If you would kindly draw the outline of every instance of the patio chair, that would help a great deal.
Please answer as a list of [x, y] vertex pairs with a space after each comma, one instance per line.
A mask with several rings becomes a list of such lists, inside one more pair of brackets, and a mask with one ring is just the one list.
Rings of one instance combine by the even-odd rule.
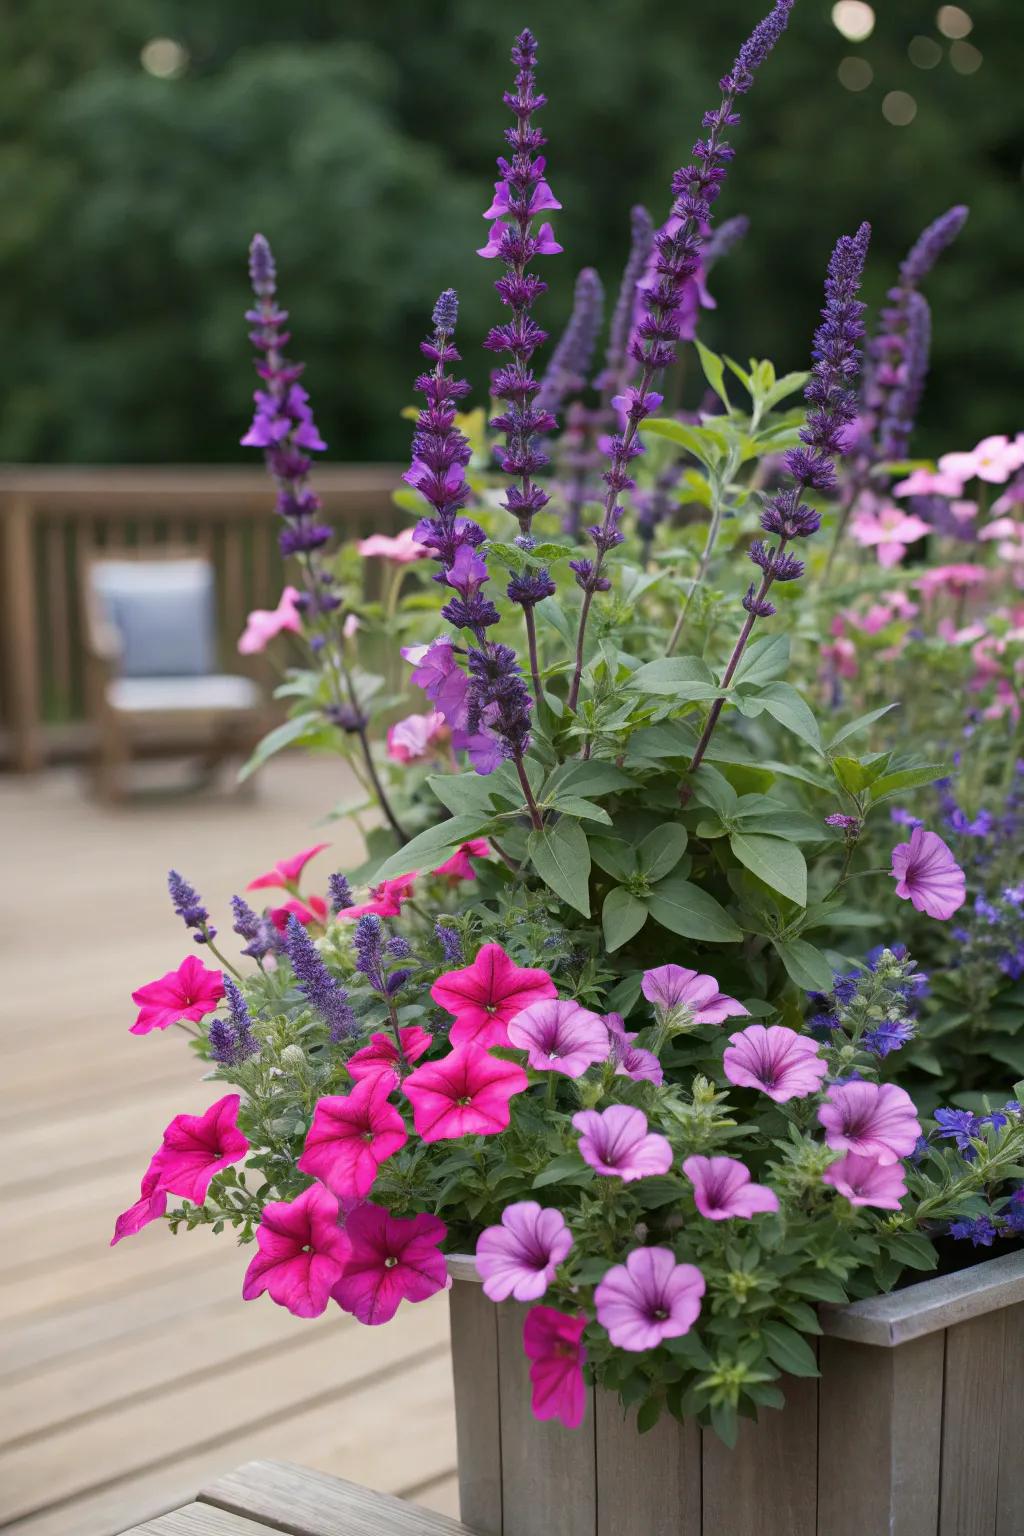
[[97, 739], [97, 786], [102, 798], [117, 799], [123, 792], [124, 771], [134, 756], [200, 750], [204, 783], [220, 762], [233, 755], [246, 756], [267, 726], [264, 696], [257, 683], [247, 676], [217, 670], [215, 575], [212, 563], [195, 550], [166, 548], [158, 551], [92, 551], [83, 558], [81, 580], [83, 623], [87, 665], [87, 700]]

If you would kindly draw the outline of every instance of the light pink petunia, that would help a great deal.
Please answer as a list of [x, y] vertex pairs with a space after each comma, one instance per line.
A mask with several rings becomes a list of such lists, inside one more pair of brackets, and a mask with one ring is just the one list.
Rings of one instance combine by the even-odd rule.
[[831, 1185], [853, 1205], [898, 1210], [907, 1191], [902, 1162], [884, 1164], [877, 1158], [849, 1153], [829, 1167], [822, 1176], [824, 1182]]
[[915, 1106], [906, 1091], [893, 1084], [857, 1080], [832, 1086], [818, 1112], [819, 1123], [825, 1128], [827, 1145], [833, 1150], [851, 1152], [861, 1156], [877, 1158], [882, 1165], [890, 1165], [913, 1152], [922, 1133]]
[[662, 1011], [687, 1010], [694, 1024], [718, 1024], [733, 1016], [749, 1016], [749, 1010], [735, 999], [722, 993], [715, 978], [674, 964], [669, 964], [645, 972], [641, 984], [644, 997]]
[[166, 1211], [167, 1193], [160, 1185], [158, 1172], [150, 1168], [142, 1179], [139, 1200], [117, 1217], [110, 1246], [114, 1246], [126, 1236], [133, 1235], [153, 1221], [162, 1217]]
[[166, 1029], [180, 1020], [197, 1021], [213, 1011], [225, 993], [222, 972], [207, 969], [196, 955], [188, 955], [178, 968], [134, 991], [130, 996], [141, 1009], [129, 1032], [142, 1035], [156, 1029]]
[[362, 539], [357, 545], [358, 553], [365, 558], [380, 557], [394, 564], [400, 565], [415, 562], [430, 556], [430, 549], [416, 539], [414, 529], [407, 526], [394, 536], [374, 534]]
[[939, 920], [947, 920], [963, 905], [966, 897], [965, 875], [948, 846], [937, 834], [917, 825], [913, 830], [909, 841], [896, 846], [892, 851], [891, 875], [897, 881], [896, 894], [903, 899], [909, 899], [917, 910]]
[[510, 1121], [509, 1100], [528, 1086], [527, 1074], [515, 1063], [499, 1060], [477, 1045], [470, 1044], [456, 1047], [442, 1060], [421, 1065], [405, 1080], [404, 1091], [413, 1106], [415, 1130], [426, 1143], [477, 1134], [495, 1134], [505, 1129]]
[[[398, 1049], [390, 1033], [378, 1032], [371, 1035], [370, 1043], [353, 1054], [345, 1064], [350, 1074], [356, 1081], [374, 1077], [386, 1077], [392, 1092], [400, 1080], [400, 1061]], [[430, 1047], [433, 1037], [419, 1025], [401, 1027], [399, 1035], [406, 1061], [412, 1063], [420, 1059]]]
[[530, 1066], [539, 1071], [554, 1071], [577, 1079], [594, 1063], [605, 1060], [609, 1054], [610, 1042], [607, 1026], [601, 1018], [573, 1001], [551, 998], [532, 1004], [517, 1015], [508, 1025], [508, 1039], [512, 1046], [527, 1051]]
[[535, 1306], [528, 1312], [523, 1329], [524, 1351], [531, 1363], [532, 1414], [539, 1421], [558, 1419], [566, 1428], [577, 1429], [583, 1420], [586, 1407], [586, 1389], [582, 1369], [588, 1355], [581, 1338], [588, 1322], [585, 1315], [570, 1316], [546, 1306]]
[[896, 507], [885, 507], [875, 512], [862, 511], [855, 516], [851, 525], [851, 535], [864, 548], [876, 547], [879, 564], [886, 568], [897, 565], [902, 559], [910, 545], [927, 536], [932, 530], [921, 518]]
[[227, 1095], [213, 1104], [200, 1116], [181, 1114], [175, 1117], [165, 1129], [162, 1143], [151, 1160], [148, 1173], [157, 1175], [159, 1188], [199, 1204], [203, 1203], [211, 1180], [215, 1173], [244, 1157], [249, 1148], [248, 1139], [237, 1129], [237, 1114], [240, 1102], [240, 1094]]
[[445, 1258], [438, 1247], [448, 1233], [444, 1222], [434, 1216], [421, 1213], [411, 1218], [396, 1218], [383, 1208], [369, 1203], [357, 1207], [348, 1217], [345, 1231], [352, 1248], [331, 1294], [340, 1307], [368, 1326], [389, 1322], [404, 1299], [414, 1303], [425, 1300], [449, 1285]]
[[542, 1296], [553, 1279], [557, 1268], [572, 1248], [573, 1240], [561, 1212], [551, 1208], [542, 1208], [536, 1201], [521, 1201], [509, 1205], [502, 1211], [501, 1224], [485, 1229], [476, 1242], [476, 1268], [483, 1282], [483, 1290], [490, 1300], [500, 1302], [511, 1297], [520, 1302], [535, 1301]]
[[937, 495], [948, 497], [957, 497], [961, 494], [965, 480], [971, 477], [944, 471], [933, 472], [925, 469], [917, 469], [893, 487], [893, 494], [898, 497]]
[[971, 452], [946, 454], [939, 461], [940, 470], [953, 475], [959, 475], [964, 480], [976, 477], [992, 484], [1003, 484], [1024, 465], [1024, 448], [1019, 437], [1012, 441], [1005, 435], [995, 435], [982, 439]]
[[640, 1109], [624, 1105], [612, 1105], [602, 1111], [587, 1110], [577, 1112], [571, 1121], [580, 1134], [578, 1149], [584, 1160], [600, 1174], [619, 1177], [625, 1182], [667, 1173], [672, 1164], [672, 1150], [667, 1138], [660, 1134], [649, 1132], [647, 1117]]
[[255, 609], [248, 614], [245, 629], [238, 640], [237, 649], [240, 654], [249, 655], [261, 653], [270, 641], [283, 632], [301, 633], [302, 625], [301, 615], [296, 603], [299, 593], [295, 587], [285, 586], [275, 610]]
[[339, 1280], [350, 1249], [349, 1239], [339, 1226], [339, 1204], [333, 1195], [321, 1185], [313, 1184], [291, 1202], [271, 1202], [264, 1207], [256, 1236], [258, 1252], [249, 1265], [243, 1283], [242, 1298], [251, 1301], [267, 1291], [273, 1301], [299, 1317], [314, 1317], [323, 1314], [335, 1283]]
[[758, 1213], [779, 1211], [778, 1197], [769, 1187], [752, 1182], [750, 1171], [741, 1161], [727, 1156], [695, 1156], [688, 1157], [683, 1163], [683, 1172], [694, 1186], [694, 1196], [698, 1211], [707, 1219], [719, 1221], [734, 1218], [750, 1219]]
[[818, 1044], [812, 1039], [784, 1026], [764, 1026], [755, 1024], [731, 1036], [723, 1058], [725, 1076], [736, 1086], [756, 1088], [780, 1103], [816, 1092], [827, 1071], [827, 1063], [820, 1057]]
[[472, 860], [489, 858], [491, 851], [490, 845], [486, 838], [475, 838], [461, 845], [451, 857], [432, 871], [433, 875], [445, 878], [455, 885], [464, 880], [475, 880], [477, 876]]
[[367, 902], [342, 909], [337, 915], [340, 920], [353, 920], [367, 914], [373, 914], [384, 917], [399, 916], [404, 901], [410, 900], [418, 872], [414, 871], [390, 880], [385, 880], [369, 889]]
[[326, 849], [330, 844], [322, 842], [306, 849], [288, 858], [277, 861], [271, 870], [257, 877], [248, 884], [247, 889], [252, 890], [270, 888], [295, 889], [306, 865], [320, 852]]
[[915, 578], [913, 584], [926, 598], [943, 592], [958, 598], [965, 596], [971, 589], [983, 586], [987, 583], [990, 573], [985, 566], [964, 562], [928, 568]]
[[393, 1085], [385, 1075], [376, 1075], [359, 1082], [348, 1096], [323, 1096], [317, 1102], [303, 1151], [295, 1164], [299, 1170], [321, 1180], [340, 1200], [364, 1198], [373, 1186], [380, 1165], [404, 1146], [408, 1138], [402, 1115], [387, 1099]]
[[615, 1075], [627, 1077], [634, 1081], [647, 1081], [660, 1086], [664, 1080], [664, 1071], [656, 1054], [634, 1044], [639, 1032], [626, 1032], [621, 1014], [610, 1013], [603, 1016], [611, 1044], [611, 1058], [615, 1063]]
[[630, 1253], [624, 1265], [615, 1266], [607, 1272], [595, 1290], [594, 1297], [598, 1320], [606, 1330], [613, 1345], [630, 1352], [640, 1352], [657, 1347], [664, 1339], [686, 1335], [699, 1315], [706, 1284], [703, 1275], [694, 1265], [677, 1263], [674, 1253], [665, 1247], [641, 1247]]
[[326, 901], [318, 895], [311, 895], [305, 898], [292, 898], [281, 905], [267, 909], [267, 916], [279, 933], [286, 933], [289, 917], [293, 915], [304, 927], [316, 924], [323, 926], [327, 924], [329, 913]]
[[402, 763], [420, 761], [430, 756], [433, 749], [450, 738], [450, 732], [442, 714], [435, 711], [427, 714], [414, 713], [391, 725], [387, 732], [387, 753], [392, 760]]
[[518, 967], [500, 946], [492, 943], [481, 947], [471, 966], [444, 974], [431, 986], [431, 998], [455, 1017], [450, 1036], [454, 1045], [473, 1043], [484, 1046], [509, 1044], [506, 1026], [510, 1020], [529, 1005], [542, 999], [556, 997], [557, 988], [546, 970]]

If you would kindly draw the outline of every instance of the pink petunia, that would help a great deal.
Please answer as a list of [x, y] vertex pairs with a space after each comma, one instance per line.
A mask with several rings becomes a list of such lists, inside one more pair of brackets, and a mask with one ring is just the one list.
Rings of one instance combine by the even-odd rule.
[[890, 1165], [914, 1151], [922, 1131], [914, 1103], [904, 1089], [894, 1084], [855, 1080], [847, 1083], [832, 1085], [818, 1111], [818, 1121], [825, 1129], [825, 1141], [832, 1150], [850, 1152], [860, 1156], [876, 1158], [882, 1165]]
[[302, 623], [300, 611], [296, 605], [296, 599], [300, 596], [296, 588], [285, 586], [275, 610], [255, 609], [248, 614], [245, 628], [238, 641], [237, 647], [239, 654], [246, 655], [261, 653], [270, 641], [283, 632], [301, 633]]
[[422, 760], [430, 756], [433, 749], [450, 738], [450, 732], [442, 714], [435, 711], [425, 714], [411, 714], [389, 727], [387, 734], [387, 752], [390, 759], [404, 764]]
[[603, 1016], [611, 1044], [611, 1058], [615, 1063], [615, 1075], [627, 1077], [634, 1081], [647, 1081], [660, 1086], [664, 1080], [664, 1073], [658, 1057], [652, 1052], [634, 1044], [639, 1032], [626, 1032], [622, 1016], [614, 1012]]
[[358, 553], [365, 558], [380, 557], [394, 564], [400, 565], [415, 562], [430, 556], [430, 549], [416, 539], [414, 529], [407, 526], [394, 536], [374, 534], [362, 539], [357, 545]]
[[[346, 1063], [350, 1075], [357, 1080], [380, 1077], [386, 1078], [389, 1084], [389, 1091], [393, 1091], [400, 1081], [400, 1061], [398, 1049], [392, 1035], [379, 1032], [371, 1035], [370, 1043], [353, 1054]], [[430, 1047], [433, 1037], [419, 1025], [401, 1027], [399, 1035], [406, 1061], [412, 1063], [420, 1059]]]
[[411, 682], [423, 690], [454, 731], [463, 731], [467, 724], [469, 679], [456, 660], [453, 642], [445, 636], [428, 645], [402, 648], [401, 655], [414, 666]]
[[876, 549], [879, 564], [886, 568], [897, 565], [902, 559], [910, 545], [927, 536], [932, 530], [922, 519], [897, 507], [887, 507], [875, 512], [862, 511], [855, 516], [851, 525], [851, 534], [862, 547]]
[[247, 889], [252, 890], [270, 888], [295, 889], [306, 865], [319, 853], [330, 845], [322, 842], [304, 850], [288, 858], [277, 861], [271, 870], [257, 877], [248, 884]]
[[453, 1045], [472, 1043], [484, 1046], [509, 1044], [506, 1026], [510, 1020], [532, 1003], [557, 996], [555, 984], [545, 970], [518, 967], [498, 944], [483, 945], [470, 967], [443, 974], [431, 987], [431, 998], [456, 1019], [450, 1032]]
[[610, 1048], [608, 1028], [600, 1017], [571, 1000], [549, 998], [533, 1004], [517, 1014], [508, 1026], [508, 1039], [512, 1046], [527, 1051], [530, 1066], [539, 1071], [554, 1071], [578, 1079], [592, 1065], [607, 1058]]
[[196, 955], [188, 955], [177, 969], [131, 993], [132, 1001], [139, 1005], [140, 1011], [129, 1032], [140, 1035], [156, 1029], [166, 1029], [180, 1020], [197, 1021], [213, 1011], [225, 993], [222, 972], [207, 969]]
[[671, 1013], [686, 1011], [692, 1024], [718, 1024], [733, 1016], [749, 1016], [749, 1010], [735, 999], [722, 993], [713, 977], [673, 964], [669, 964], [645, 972], [641, 984], [644, 997], [660, 1011]]
[[536, 1201], [521, 1201], [509, 1205], [502, 1212], [500, 1225], [491, 1226], [481, 1233], [476, 1246], [476, 1268], [483, 1282], [483, 1290], [490, 1300], [497, 1302], [512, 1298], [520, 1302], [535, 1301], [543, 1295], [554, 1278], [556, 1270], [574, 1245], [562, 1213], [555, 1209], [544, 1209]]
[[913, 584], [926, 598], [942, 591], [958, 598], [965, 596], [971, 589], [985, 585], [989, 578], [989, 572], [986, 567], [964, 562], [929, 568], [917, 576]]
[[579, 1428], [585, 1414], [587, 1394], [583, 1374], [587, 1353], [581, 1339], [588, 1322], [585, 1315], [570, 1316], [546, 1306], [535, 1306], [528, 1312], [523, 1329], [524, 1351], [531, 1363], [532, 1414], [539, 1421], [556, 1419], [569, 1429]]
[[812, 1039], [784, 1026], [765, 1026], [754, 1024], [731, 1036], [723, 1058], [724, 1074], [733, 1085], [758, 1089], [779, 1103], [816, 1092], [827, 1071], [827, 1063], [820, 1057], [818, 1044]]
[[400, 914], [403, 903], [411, 898], [417, 875], [414, 871], [390, 880], [385, 880], [368, 890], [369, 899], [364, 903], [343, 909], [337, 914], [339, 919], [352, 920], [367, 914], [373, 914], [384, 917], [392, 917]]
[[1024, 450], [1020, 438], [1012, 441], [1005, 435], [995, 435], [983, 439], [971, 452], [946, 454], [939, 461], [940, 470], [952, 475], [958, 475], [964, 480], [976, 477], [992, 484], [1003, 484], [1024, 465]]
[[718, 1221], [734, 1218], [749, 1219], [758, 1213], [779, 1211], [778, 1197], [770, 1188], [753, 1182], [749, 1171], [741, 1161], [727, 1156], [691, 1156], [683, 1162], [683, 1172], [694, 1186], [694, 1196], [698, 1211], [707, 1219]]
[[267, 1292], [275, 1303], [304, 1318], [322, 1315], [341, 1274], [350, 1250], [349, 1240], [339, 1226], [339, 1204], [333, 1195], [321, 1185], [313, 1184], [291, 1202], [271, 1202], [264, 1207], [256, 1236], [258, 1251], [248, 1266], [243, 1283], [242, 1298], [249, 1301]]
[[267, 909], [267, 915], [277, 931], [284, 934], [287, 930], [289, 917], [293, 915], [304, 926], [318, 924], [322, 926], [326, 925], [329, 913], [326, 901], [318, 895], [311, 895], [305, 898], [292, 898], [281, 905]]
[[939, 920], [947, 920], [963, 905], [966, 897], [965, 875], [948, 846], [937, 834], [917, 825], [913, 830], [909, 841], [898, 845], [893, 849], [890, 874], [897, 881], [896, 894], [902, 899], [909, 899], [917, 910]]
[[602, 1111], [586, 1110], [575, 1113], [571, 1122], [580, 1134], [578, 1149], [584, 1160], [600, 1174], [619, 1177], [626, 1183], [654, 1175], [666, 1174], [671, 1167], [673, 1155], [669, 1141], [662, 1134], [649, 1132], [647, 1117], [640, 1109], [624, 1105], [612, 1105]]
[[893, 495], [900, 497], [935, 495], [947, 497], [957, 497], [961, 494], [965, 480], [971, 477], [944, 471], [933, 472], [925, 469], [916, 469], [908, 477], [893, 487]]
[[469, 1044], [456, 1047], [442, 1060], [421, 1065], [405, 1080], [404, 1091], [413, 1106], [415, 1130], [426, 1143], [476, 1134], [495, 1134], [505, 1129], [510, 1121], [509, 1100], [528, 1086], [527, 1074], [517, 1064], [496, 1059], [480, 1046]]
[[471, 860], [489, 858], [491, 851], [489, 842], [484, 838], [475, 838], [464, 844], [446, 861], [432, 871], [434, 876], [446, 878], [454, 884], [464, 880], [476, 880], [477, 874]]
[[362, 1081], [346, 1096], [323, 1096], [317, 1102], [303, 1151], [296, 1164], [299, 1170], [321, 1180], [341, 1200], [361, 1199], [367, 1195], [375, 1182], [379, 1165], [403, 1147], [408, 1139], [401, 1113], [387, 1101], [393, 1086], [385, 1075], [376, 1075]]
[[850, 1153], [829, 1167], [822, 1176], [823, 1182], [832, 1186], [852, 1204], [858, 1206], [872, 1206], [884, 1209], [899, 1210], [907, 1190], [902, 1162], [884, 1163], [877, 1158]]
[[249, 1148], [248, 1139], [237, 1129], [237, 1114], [240, 1102], [240, 1094], [230, 1094], [217, 1101], [200, 1116], [181, 1114], [175, 1117], [164, 1131], [163, 1142], [151, 1159], [148, 1174], [156, 1173], [159, 1188], [187, 1199], [198, 1205], [203, 1203], [211, 1180], [215, 1173], [244, 1157]]
[[657, 1347], [664, 1339], [686, 1335], [699, 1315], [706, 1284], [703, 1275], [694, 1265], [677, 1263], [674, 1253], [665, 1247], [640, 1247], [630, 1253], [624, 1265], [615, 1266], [607, 1272], [595, 1290], [594, 1297], [598, 1320], [606, 1330], [613, 1345], [630, 1352], [640, 1352]]
[[110, 1247], [114, 1246], [125, 1237], [135, 1234], [151, 1222], [160, 1218], [165, 1214], [167, 1202], [167, 1191], [160, 1187], [159, 1173], [150, 1167], [142, 1179], [139, 1200], [117, 1217]]
[[438, 1247], [448, 1233], [445, 1224], [433, 1215], [419, 1214], [411, 1218], [397, 1218], [381, 1207], [367, 1203], [356, 1208], [347, 1219], [346, 1234], [351, 1246], [341, 1275], [333, 1286], [332, 1296], [340, 1307], [368, 1326], [389, 1322], [404, 1299], [414, 1303], [425, 1300], [449, 1285], [445, 1258]]

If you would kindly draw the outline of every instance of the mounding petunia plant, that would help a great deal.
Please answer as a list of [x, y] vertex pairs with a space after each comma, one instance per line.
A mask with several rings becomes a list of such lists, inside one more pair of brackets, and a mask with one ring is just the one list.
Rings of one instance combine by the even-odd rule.
[[[257, 235], [250, 256], [260, 387], [247, 443], [264, 451], [296, 576], [276, 609], [252, 615], [240, 645], [250, 651], [287, 632], [306, 654], [281, 685], [292, 712], [257, 752], [253, 767], [285, 745], [342, 750], [365, 791], [367, 863], [310, 887], [307, 866], [328, 851], [323, 841], [281, 860], [232, 899], [233, 955], [188, 879], [172, 871], [170, 898], [202, 952], [135, 992], [137, 1034], [180, 1027], [223, 1094], [203, 1114], [175, 1116], [116, 1229], [115, 1243], [162, 1217], [173, 1229], [232, 1226], [250, 1254], [241, 1289], [309, 1318], [335, 1304], [371, 1326], [443, 1290], [452, 1254], [470, 1255], [489, 1298], [528, 1304], [523, 1334], [537, 1416], [579, 1425], [588, 1378], [616, 1391], [647, 1429], [664, 1413], [695, 1416], [732, 1442], [740, 1416], [782, 1406], [781, 1376], [815, 1374], [816, 1303], [854, 1299], [1024, 1233], [1024, 1127], [1010, 1030], [1000, 1054], [997, 997], [1024, 973], [1020, 891], [988, 836], [1020, 807], [1016, 752], [997, 733], [1020, 712], [985, 713], [981, 759], [960, 741], [947, 703], [904, 752], [889, 734], [902, 687], [943, 688], [926, 675], [950, 622], [981, 625], [983, 687], [1004, 703], [1018, 685], [1013, 617], [946, 615], [912, 633], [919, 606], [977, 588], [948, 566], [903, 567], [913, 543], [943, 539], [920, 506], [881, 506], [903, 489], [948, 498], [1012, 460], [1008, 438], [935, 470], [903, 460], [926, 373], [923, 277], [964, 222], [955, 208], [910, 253], [861, 373], [868, 225], [835, 243], [807, 373], [778, 378], [770, 363], [718, 357], [696, 338], [710, 268], [745, 231], [740, 219], [713, 228], [743, 98], [789, 22], [794, 0], [779, 0], [726, 72], [660, 227], [640, 208], [599, 374], [591, 375], [604, 312], [601, 279], [584, 268], [566, 329], [540, 377], [545, 261], [558, 255], [532, 33], [516, 38], [506, 142], [480, 257], [496, 263], [500, 316], [484, 341], [495, 360], [492, 415], [468, 409], [469, 386], [457, 377], [458, 294], [439, 295], [423, 350], [410, 468], [396, 502], [416, 524], [331, 554], [310, 472], [321, 440], [287, 343], [270, 245]], [[969, 1070], [947, 1020], [977, 992], [988, 1011], [981, 1056]], [[681, 400], [681, 347], [692, 341], [709, 394], [693, 410]], [[368, 602], [357, 582], [358, 554], [387, 566], [382, 595]], [[936, 795], [947, 838], [906, 806]], [[991, 540], [1020, 544], [1009, 501]], [[430, 708], [403, 714], [413, 688]]]

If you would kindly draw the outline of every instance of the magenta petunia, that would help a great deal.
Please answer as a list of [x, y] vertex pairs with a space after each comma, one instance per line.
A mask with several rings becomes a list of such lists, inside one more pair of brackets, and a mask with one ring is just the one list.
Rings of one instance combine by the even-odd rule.
[[159, 1174], [151, 1168], [144, 1175], [141, 1185], [140, 1197], [134, 1204], [117, 1217], [110, 1246], [114, 1246], [125, 1237], [135, 1234], [148, 1224], [164, 1215], [167, 1203], [167, 1192], [160, 1187]]
[[520, 1302], [535, 1301], [542, 1296], [553, 1279], [558, 1265], [564, 1260], [574, 1243], [562, 1213], [555, 1209], [541, 1207], [536, 1201], [521, 1201], [509, 1205], [502, 1212], [500, 1225], [491, 1226], [481, 1233], [476, 1246], [476, 1268], [483, 1282], [483, 1290], [490, 1300], [497, 1302], [511, 1298]]
[[579, 1428], [585, 1414], [587, 1394], [583, 1374], [587, 1353], [581, 1339], [588, 1322], [585, 1315], [570, 1316], [546, 1306], [535, 1306], [528, 1312], [523, 1329], [524, 1351], [531, 1362], [530, 1373], [532, 1388], [531, 1408], [534, 1418], [540, 1421], [558, 1419], [567, 1429]]
[[917, 910], [939, 920], [947, 920], [964, 904], [966, 893], [965, 875], [946, 843], [935, 833], [918, 826], [913, 829], [908, 842], [897, 845], [892, 852], [891, 875], [897, 881], [896, 894], [903, 899], [909, 899]]
[[607, 1026], [601, 1018], [573, 1001], [551, 998], [533, 1004], [518, 1014], [508, 1025], [509, 1044], [527, 1051], [530, 1066], [537, 1070], [554, 1071], [577, 1079], [594, 1063], [605, 1060], [609, 1056], [610, 1042]]
[[367, 902], [342, 909], [337, 915], [340, 920], [354, 920], [364, 915], [371, 914], [383, 917], [391, 917], [400, 915], [402, 904], [411, 898], [417, 871], [385, 881], [369, 889]]
[[294, 915], [303, 926], [314, 924], [326, 925], [329, 915], [327, 902], [316, 894], [303, 899], [293, 897], [281, 905], [267, 909], [267, 916], [279, 933], [286, 933], [290, 916]]
[[660, 1086], [664, 1081], [664, 1073], [658, 1057], [652, 1052], [634, 1045], [639, 1032], [626, 1032], [621, 1014], [610, 1013], [603, 1016], [611, 1045], [611, 1058], [615, 1064], [615, 1075], [627, 1077], [634, 1081], [647, 1081]]
[[140, 1011], [130, 1031], [134, 1034], [144, 1034], [156, 1029], [166, 1029], [180, 1020], [197, 1021], [213, 1011], [225, 993], [222, 972], [207, 969], [196, 955], [188, 955], [178, 968], [134, 991], [131, 995]]
[[431, 988], [431, 998], [455, 1017], [450, 1035], [453, 1045], [472, 1043], [483, 1046], [509, 1044], [506, 1026], [511, 1019], [532, 1003], [557, 996], [555, 984], [545, 970], [518, 967], [500, 946], [492, 943], [481, 947], [471, 966], [441, 975]]
[[844, 1157], [829, 1167], [822, 1176], [824, 1182], [831, 1185], [853, 1205], [878, 1207], [883, 1209], [898, 1210], [907, 1191], [902, 1162], [883, 1163], [875, 1157], [847, 1153]]
[[289, 585], [284, 588], [275, 610], [255, 609], [248, 614], [245, 628], [237, 643], [237, 651], [243, 655], [251, 655], [263, 652], [269, 642], [283, 632], [301, 633], [302, 627], [301, 613], [296, 601], [300, 595], [297, 589]]
[[784, 1026], [752, 1025], [731, 1036], [723, 1058], [724, 1074], [733, 1085], [758, 1089], [779, 1103], [816, 1092], [827, 1071], [827, 1063], [820, 1057], [818, 1044], [812, 1039]]
[[718, 1024], [732, 1016], [749, 1016], [749, 1010], [735, 999], [722, 993], [715, 978], [674, 964], [668, 964], [645, 972], [641, 984], [644, 997], [662, 1011], [669, 1012], [686, 1009], [694, 1024]]
[[695, 1156], [688, 1157], [683, 1163], [683, 1172], [693, 1185], [695, 1202], [701, 1215], [710, 1220], [749, 1219], [758, 1213], [779, 1211], [778, 1197], [769, 1187], [753, 1182], [749, 1171], [741, 1161], [727, 1156]]
[[[400, 1082], [399, 1053], [394, 1039], [390, 1033], [378, 1032], [371, 1035], [370, 1043], [353, 1054], [345, 1064], [350, 1074], [356, 1080], [382, 1076], [387, 1077], [391, 1092]], [[433, 1037], [424, 1029], [416, 1025], [400, 1027], [399, 1036], [406, 1061], [411, 1064], [420, 1059], [430, 1047]]]
[[654, 1348], [665, 1339], [686, 1335], [699, 1315], [706, 1284], [703, 1275], [694, 1265], [678, 1263], [671, 1250], [663, 1247], [641, 1247], [630, 1253], [624, 1265], [615, 1266], [607, 1272], [595, 1290], [594, 1297], [598, 1320], [606, 1330], [613, 1345], [631, 1352], [639, 1352]]
[[491, 851], [489, 842], [484, 838], [475, 838], [464, 844], [447, 860], [432, 871], [432, 875], [446, 878], [456, 884], [463, 880], [475, 880], [477, 876], [472, 860], [489, 858]]
[[348, 1096], [324, 1096], [317, 1102], [302, 1154], [295, 1163], [299, 1170], [321, 1180], [340, 1199], [347, 1200], [365, 1198], [375, 1182], [379, 1165], [404, 1146], [408, 1138], [402, 1114], [387, 1101], [393, 1085], [386, 1075], [377, 1074], [358, 1083]]
[[505, 1129], [510, 1121], [509, 1100], [528, 1086], [528, 1078], [524, 1070], [515, 1063], [499, 1060], [478, 1045], [463, 1045], [455, 1048], [443, 1059], [420, 1066], [405, 1080], [404, 1090], [413, 1106], [415, 1129], [424, 1141], [431, 1142], [476, 1134], [495, 1134]]
[[831, 1149], [874, 1158], [884, 1165], [890, 1165], [913, 1152], [922, 1133], [915, 1105], [905, 1090], [894, 1084], [880, 1084], [868, 1081], [853, 1081], [829, 1088], [826, 1101], [818, 1109], [818, 1120], [826, 1131], [825, 1141]]
[[242, 1299], [253, 1300], [266, 1291], [274, 1302], [300, 1317], [314, 1317], [323, 1313], [351, 1249], [348, 1238], [338, 1225], [339, 1207], [336, 1198], [320, 1184], [313, 1184], [292, 1202], [271, 1202], [264, 1207], [256, 1236], [258, 1252], [249, 1265], [243, 1282]]
[[175, 1117], [165, 1129], [162, 1144], [152, 1157], [148, 1172], [157, 1174], [159, 1188], [199, 1204], [203, 1203], [211, 1180], [215, 1173], [244, 1157], [249, 1148], [248, 1139], [237, 1129], [237, 1115], [241, 1095], [230, 1094], [217, 1101], [200, 1116], [181, 1114]]
[[396, 1218], [383, 1208], [369, 1203], [357, 1207], [347, 1218], [346, 1235], [351, 1246], [341, 1274], [331, 1292], [336, 1303], [364, 1324], [379, 1325], [391, 1320], [402, 1301], [421, 1302], [449, 1285], [445, 1258], [438, 1247], [448, 1233], [445, 1224], [434, 1215], [420, 1214], [410, 1218]]
[[672, 1147], [662, 1134], [649, 1132], [647, 1118], [641, 1110], [625, 1105], [612, 1105], [602, 1111], [586, 1110], [574, 1114], [572, 1123], [580, 1134], [578, 1149], [585, 1161], [599, 1173], [606, 1176], [616, 1176], [627, 1182], [667, 1173], [672, 1164]]
[[326, 843], [319, 843], [287, 858], [277, 861], [271, 870], [257, 877], [248, 884], [247, 890], [255, 890], [269, 888], [282, 888], [290, 891], [295, 888], [306, 865], [314, 857], [330, 845]]

